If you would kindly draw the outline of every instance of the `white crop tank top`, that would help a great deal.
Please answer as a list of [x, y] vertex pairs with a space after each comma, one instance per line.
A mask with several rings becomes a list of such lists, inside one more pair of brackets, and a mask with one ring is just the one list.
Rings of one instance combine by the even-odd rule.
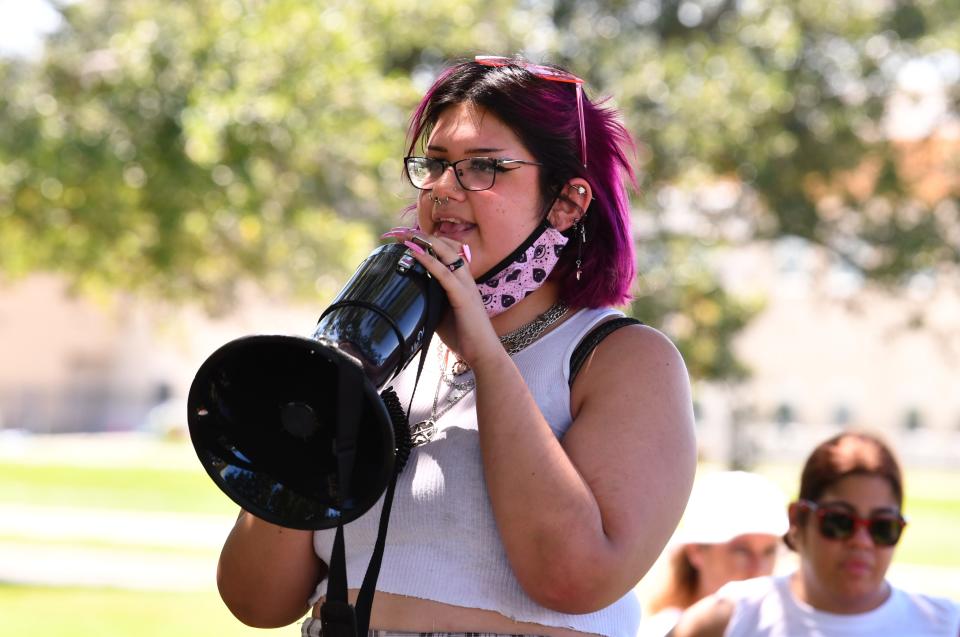
[[[495, 611], [517, 621], [565, 628], [613, 637], [635, 637], [640, 619], [640, 604], [633, 590], [603, 610], [585, 614], [565, 614], [540, 606], [523, 591], [513, 573], [498, 534], [484, 482], [475, 409], [475, 392], [470, 392], [439, 418], [432, 440], [414, 449], [398, 481], [376, 590], [454, 605]], [[568, 378], [570, 356], [583, 337], [603, 318], [623, 314], [611, 309], [582, 309], [551, 332], [512, 357], [555, 436], [561, 438], [571, 424]], [[343, 528], [348, 585], [352, 589], [360, 589], [377, 535], [383, 498], [365, 514]], [[438, 338], [432, 341], [411, 409], [411, 424], [429, 418], [440, 373]], [[419, 356], [410, 363], [393, 384], [404, 406], [408, 404]], [[315, 531], [314, 545], [317, 555], [329, 565], [335, 529]], [[312, 606], [326, 593], [327, 579], [321, 581], [309, 602]], [[438, 405], [443, 406], [449, 386], [441, 385]], [[470, 371], [461, 380], [472, 379]]]

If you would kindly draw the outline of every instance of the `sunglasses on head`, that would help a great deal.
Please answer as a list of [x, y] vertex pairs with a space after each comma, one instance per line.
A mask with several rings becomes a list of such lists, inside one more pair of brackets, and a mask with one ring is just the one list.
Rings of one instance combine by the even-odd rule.
[[562, 70], [546, 66], [528, 63], [514, 58], [494, 56], [475, 56], [475, 62], [482, 65], [494, 67], [511, 66], [516, 66], [523, 69], [544, 80], [571, 83], [575, 85], [579, 126], [582, 165], [586, 168], [587, 164], [587, 148], [585, 134], [585, 124], [583, 104], [583, 91], [582, 87], [584, 80], [572, 74]]
[[883, 512], [872, 515], [868, 518], [862, 518], [843, 508], [833, 505], [821, 505], [808, 500], [800, 500], [797, 505], [817, 515], [818, 529], [821, 536], [827, 539], [836, 540], [846, 540], [853, 536], [859, 527], [865, 527], [876, 546], [890, 547], [897, 544], [907, 523], [906, 519], [898, 513], [890, 512]]

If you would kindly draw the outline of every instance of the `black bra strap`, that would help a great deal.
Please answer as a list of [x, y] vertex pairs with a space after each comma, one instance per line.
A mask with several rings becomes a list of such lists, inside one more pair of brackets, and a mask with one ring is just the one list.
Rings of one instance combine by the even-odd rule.
[[575, 378], [583, 364], [598, 344], [611, 333], [627, 325], [642, 324], [642, 322], [632, 317], [618, 317], [618, 318], [602, 322], [591, 330], [581, 341], [572, 354], [570, 360], [569, 387], [573, 384]]

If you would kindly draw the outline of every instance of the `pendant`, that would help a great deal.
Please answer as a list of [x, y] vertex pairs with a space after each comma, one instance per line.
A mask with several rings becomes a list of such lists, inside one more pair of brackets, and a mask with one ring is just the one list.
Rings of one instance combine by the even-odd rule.
[[414, 446], [419, 446], [428, 442], [433, 436], [436, 430], [436, 422], [431, 418], [417, 423], [411, 428], [411, 441]]

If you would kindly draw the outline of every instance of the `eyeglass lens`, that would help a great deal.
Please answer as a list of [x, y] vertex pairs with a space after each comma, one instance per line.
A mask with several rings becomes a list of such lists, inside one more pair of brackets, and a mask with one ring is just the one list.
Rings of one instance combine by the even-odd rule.
[[493, 186], [498, 166], [496, 160], [482, 157], [468, 158], [451, 163], [437, 159], [425, 157], [410, 157], [405, 160], [407, 172], [412, 184], [419, 189], [431, 189], [442, 176], [448, 166], [452, 166], [457, 180], [461, 187], [466, 190], [486, 190]]
[[888, 546], [895, 545], [899, 540], [903, 526], [903, 521], [899, 517], [885, 516], [872, 517], [867, 519], [858, 518], [849, 513], [841, 511], [820, 511], [820, 531], [823, 536], [829, 539], [847, 539], [855, 533], [856, 526], [860, 523], [865, 525], [872, 539], [877, 545]]

